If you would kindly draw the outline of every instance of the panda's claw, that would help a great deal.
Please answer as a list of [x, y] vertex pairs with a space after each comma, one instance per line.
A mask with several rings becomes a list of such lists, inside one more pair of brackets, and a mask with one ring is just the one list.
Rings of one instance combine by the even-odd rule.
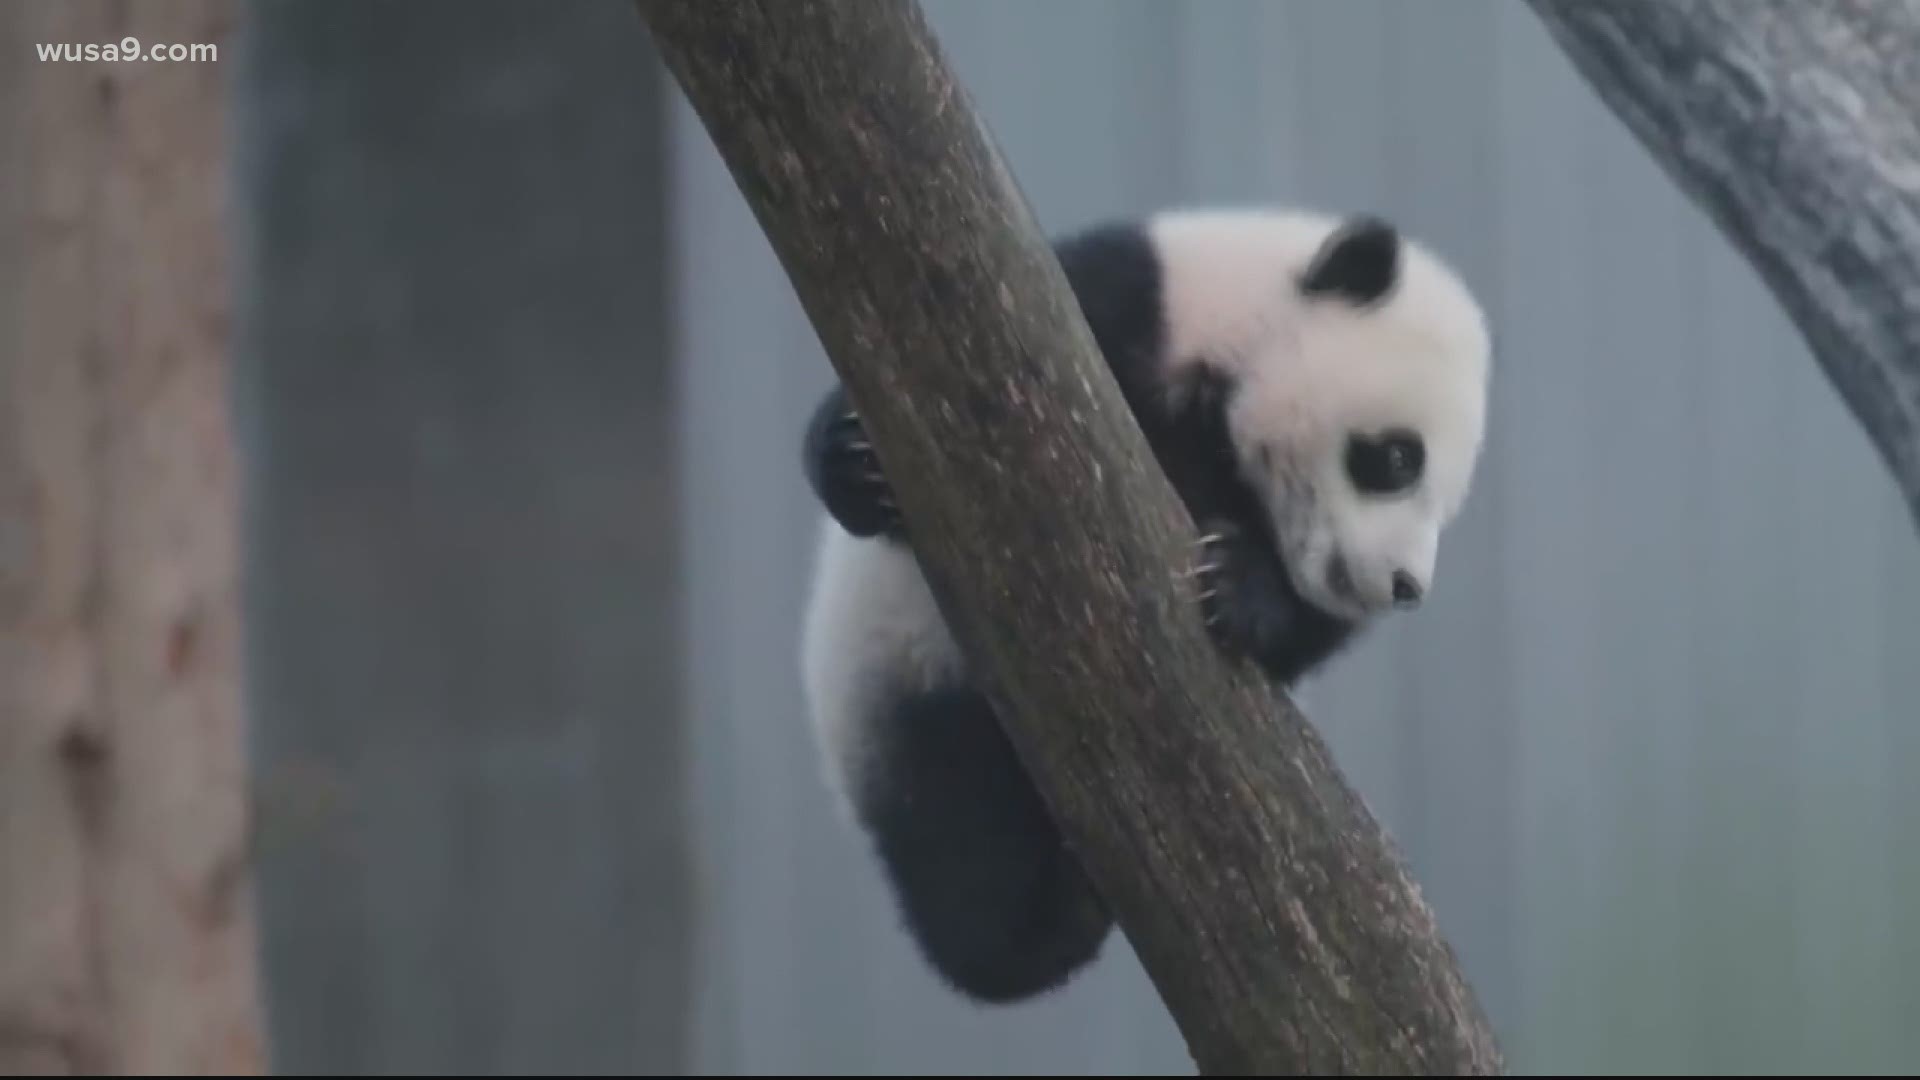
[[1256, 563], [1240, 531], [1229, 523], [1209, 522], [1196, 544], [1203, 552], [1201, 559], [1187, 574], [1198, 585], [1195, 598], [1202, 614], [1204, 626], [1219, 645], [1237, 653], [1255, 652], [1259, 646], [1258, 618], [1246, 592]]
[[903, 522], [890, 486], [857, 413], [848, 409], [819, 420], [810, 446], [816, 490], [828, 513], [848, 532], [858, 537], [904, 536]]
[[1249, 660], [1280, 682], [1289, 683], [1341, 645], [1348, 628], [1304, 603], [1288, 582], [1283, 563], [1255, 534], [1224, 520], [1204, 524], [1210, 540], [1195, 575], [1197, 600], [1208, 636], [1224, 651], [1238, 659]]

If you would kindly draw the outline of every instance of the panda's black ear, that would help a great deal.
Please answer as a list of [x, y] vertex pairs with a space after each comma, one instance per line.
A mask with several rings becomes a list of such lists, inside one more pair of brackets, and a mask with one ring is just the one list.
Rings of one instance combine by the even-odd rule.
[[1324, 242], [1301, 279], [1299, 289], [1304, 295], [1338, 297], [1360, 304], [1370, 304], [1385, 296], [1395, 284], [1399, 273], [1400, 239], [1394, 227], [1378, 217], [1360, 216], [1345, 222]]

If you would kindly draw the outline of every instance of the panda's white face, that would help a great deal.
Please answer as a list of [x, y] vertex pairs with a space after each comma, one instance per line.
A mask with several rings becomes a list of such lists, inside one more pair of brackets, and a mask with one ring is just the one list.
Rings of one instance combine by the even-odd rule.
[[1170, 354], [1222, 374], [1233, 388], [1227, 406], [1228, 431], [1244, 477], [1265, 502], [1273, 531], [1300, 594], [1331, 612], [1356, 619], [1419, 602], [1433, 587], [1439, 537], [1463, 503], [1482, 444], [1490, 343], [1481, 308], [1459, 279], [1433, 255], [1376, 220], [1337, 221], [1302, 213], [1194, 213], [1163, 216], [1155, 226], [1165, 273]]
[[1162, 264], [1167, 347], [1175, 378], [1198, 367], [1223, 377], [1232, 388], [1227, 407], [1228, 431], [1244, 477], [1265, 502], [1272, 529], [1300, 594], [1329, 611], [1356, 619], [1423, 598], [1433, 588], [1439, 538], [1466, 498], [1482, 441], [1491, 344], [1482, 309], [1460, 279], [1431, 252], [1374, 219], [1340, 220], [1303, 211], [1224, 211], [1171, 212], [1157, 217], [1152, 229]]
[[1456, 279], [1428, 254], [1399, 242], [1393, 287], [1375, 301], [1358, 304], [1341, 295], [1303, 296], [1288, 318], [1275, 320], [1241, 355], [1228, 422], [1245, 477], [1265, 500], [1276, 537], [1302, 596], [1332, 612], [1354, 618], [1419, 603], [1433, 587], [1439, 540], [1465, 499], [1483, 440], [1489, 342], [1480, 309]]
[[1359, 620], [1392, 607], [1417, 605], [1433, 587], [1440, 535], [1459, 509], [1479, 446], [1478, 414], [1467, 401], [1457, 402], [1449, 416], [1425, 391], [1387, 381], [1342, 397], [1340, 409], [1328, 409], [1327, 389], [1307, 391], [1309, 407], [1302, 406], [1302, 387], [1292, 380], [1258, 380], [1240, 387], [1228, 412], [1244, 477], [1265, 502], [1273, 532], [1297, 589], [1308, 600], [1333, 613]]

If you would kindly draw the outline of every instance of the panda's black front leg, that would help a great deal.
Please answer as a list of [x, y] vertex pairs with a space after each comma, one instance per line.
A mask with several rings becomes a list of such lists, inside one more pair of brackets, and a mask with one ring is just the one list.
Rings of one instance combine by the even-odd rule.
[[894, 495], [864, 429], [843, 387], [837, 386], [824, 397], [810, 421], [803, 451], [804, 466], [811, 487], [829, 514], [851, 535], [864, 538], [877, 536], [904, 539], [904, 527]]
[[1351, 624], [1307, 602], [1295, 589], [1276, 553], [1241, 525], [1225, 519], [1202, 520], [1194, 578], [1203, 618], [1213, 639], [1225, 649], [1251, 659], [1276, 680], [1288, 685], [1335, 653], [1351, 635]]

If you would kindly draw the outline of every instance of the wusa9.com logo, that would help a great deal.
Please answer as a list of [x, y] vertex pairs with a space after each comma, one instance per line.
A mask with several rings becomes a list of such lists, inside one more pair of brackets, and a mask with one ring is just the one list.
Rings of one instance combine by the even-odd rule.
[[158, 44], [144, 48], [137, 38], [129, 36], [116, 43], [94, 44], [36, 45], [40, 61], [93, 62], [119, 62], [134, 61], [157, 62], [211, 62], [217, 60], [217, 47], [211, 44]]

